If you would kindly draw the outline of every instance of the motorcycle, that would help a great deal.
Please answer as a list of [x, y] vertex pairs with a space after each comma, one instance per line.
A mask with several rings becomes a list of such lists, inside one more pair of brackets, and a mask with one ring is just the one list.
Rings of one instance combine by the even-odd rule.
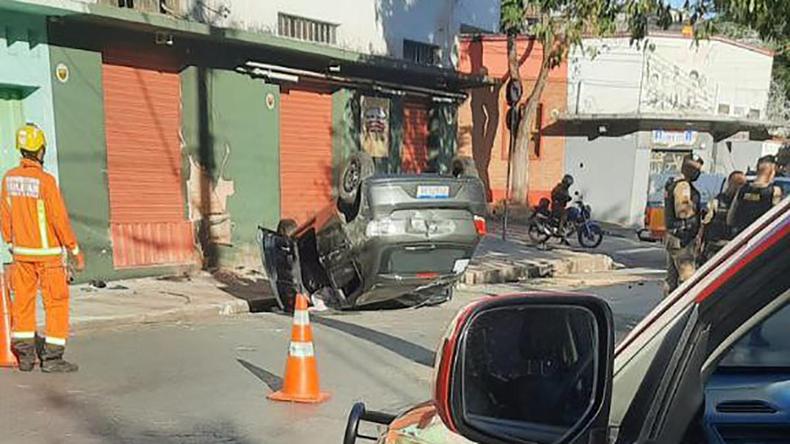
[[603, 230], [599, 224], [591, 219], [591, 207], [583, 202], [582, 197], [576, 192], [578, 198], [568, 210], [566, 225], [560, 228], [559, 220], [553, 216], [549, 208], [550, 202], [546, 199], [542, 199], [534, 209], [528, 225], [528, 235], [533, 241], [539, 244], [544, 244], [552, 237], [559, 239], [563, 244], [569, 244], [567, 239], [575, 233], [580, 245], [586, 248], [597, 248], [603, 240]]

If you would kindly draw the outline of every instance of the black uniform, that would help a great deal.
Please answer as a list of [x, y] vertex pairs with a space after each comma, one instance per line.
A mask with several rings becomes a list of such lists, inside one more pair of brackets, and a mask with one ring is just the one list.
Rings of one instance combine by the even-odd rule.
[[703, 235], [704, 247], [701, 262], [705, 262], [723, 248], [732, 237], [732, 229], [727, 223], [727, 216], [733, 200], [733, 196], [723, 192], [715, 197], [716, 205], [711, 221], [703, 229]]
[[737, 204], [735, 209], [733, 219], [733, 229], [735, 234], [739, 233], [744, 230], [750, 225], [771, 209], [773, 205], [774, 191], [774, 184], [762, 187], [755, 186], [752, 182], [740, 188], [736, 195]]

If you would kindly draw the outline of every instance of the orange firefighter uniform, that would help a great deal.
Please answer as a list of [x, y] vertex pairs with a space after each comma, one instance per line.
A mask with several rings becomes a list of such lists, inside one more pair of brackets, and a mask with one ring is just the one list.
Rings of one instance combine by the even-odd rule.
[[11, 283], [14, 293], [14, 301], [12, 309], [12, 339], [19, 340], [35, 338], [36, 328], [36, 296], [40, 287], [46, 314], [46, 343], [63, 347], [69, 332], [69, 291], [64, 256], [68, 253], [81, 258], [78, 243], [69, 221], [66, 208], [54, 177], [44, 171], [40, 163], [31, 159], [22, 159], [20, 166], [7, 172], [3, 179], [0, 207], [0, 218], [3, 240], [10, 246], [14, 260], [11, 276]]

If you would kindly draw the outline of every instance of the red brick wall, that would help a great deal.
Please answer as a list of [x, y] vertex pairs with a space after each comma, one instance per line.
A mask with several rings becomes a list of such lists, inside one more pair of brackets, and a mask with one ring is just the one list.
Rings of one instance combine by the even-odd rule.
[[[459, 153], [474, 157], [488, 190], [490, 201], [502, 200], [505, 196], [509, 133], [505, 124], [507, 107], [504, 97], [504, 84], [508, 81], [507, 44], [505, 36], [491, 36], [473, 39], [461, 39], [459, 70], [466, 73], [483, 74], [501, 81], [501, 86], [481, 88], [470, 91], [470, 96], [459, 109]], [[564, 174], [564, 137], [541, 137], [540, 157], [530, 159], [528, 201], [533, 204], [542, 197], [547, 195]], [[550, 125], [557, 114], [565, 111], [567, 100], [567, 66], [563, 64], [549, 73], [549, 80], [542, 97], [543, 111], [542, 128]], [[520, 73], [524, 86], [524, 101], [531, 90], [538, 74], [543, 50], [537, 42], [523, 38], [516, 45], [522, 61]]]

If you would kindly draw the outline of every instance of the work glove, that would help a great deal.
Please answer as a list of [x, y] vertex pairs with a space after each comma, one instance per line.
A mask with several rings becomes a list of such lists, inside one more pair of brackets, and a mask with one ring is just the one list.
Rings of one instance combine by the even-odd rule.
[[85, 260], [83, 252], [79, 252], [75, 255], [71, 255], [72, 261], [74, 265], [75, 270], [78, 272], [82, 272], [85, 268]]

